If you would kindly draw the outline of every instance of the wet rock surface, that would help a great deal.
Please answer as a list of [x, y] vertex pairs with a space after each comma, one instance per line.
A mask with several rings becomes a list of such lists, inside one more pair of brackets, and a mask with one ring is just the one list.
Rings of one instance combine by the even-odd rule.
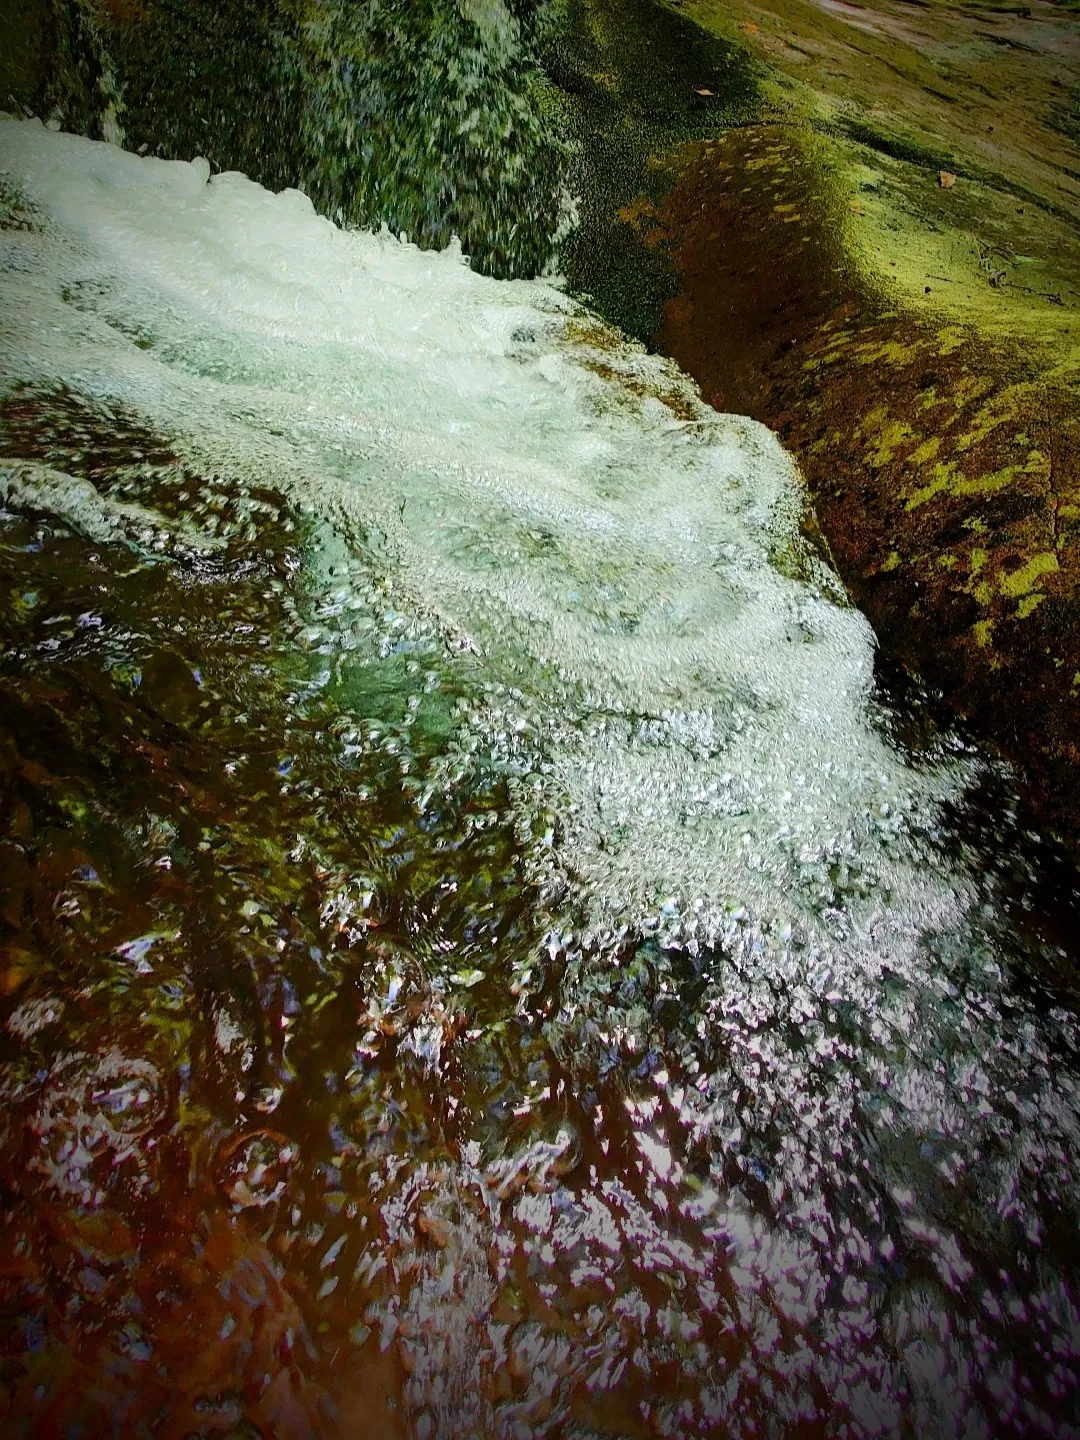
[[[659, 338], [719, 408], [745, 410], [772, 425], [798, 456], [836, 563], [887, 648], [939, 690], [951, 708], [1016, 759], [1044, 816], [1073, 836], [1080, 794], [1076, 769], [1080, 651], [1077, 597], [1080, 405], [1070, 371], [1049, 346], [988, 334], [952, 315], [911, 312], [864, 284], [843, 243], [844, 228], [859, 223], [864, 194], [857, 184], [827, 186], [814, 143], [767, 126], [725, 137], [704, 153], [690, 152], [665, 208], [639, 216], [647, 244], [670, 247], [682, 287], [667, 309]], [[932, 291], [951, 283], [937, 275], [926, 277]]]
[[[1076, 738], [1080, 681], [1077, 617], [1077, 438], [1080, 421], [1080, 248], [1077, 223], [1074, 65], [1080, 31], [1071, 12], [1044, 5], [1033, 10], [795, 5], [755, 11], [687, 4], [675, 8], [710, 27], [747, 69], [741, 122], [731, 129], [730, 90], [700, 50], [694, 103], [713, 109], [711, 138], [669, 132], [643, 162], [638, 183], [603, 190], [611, 245], [624, 267], [591, 274], [596, 303], [676, 359], [716, 407], [749, 413], [775, 429], [799, 460], [836, 565], [888, 651], [939, 693], [949, 710], [1018, 764], [1034, 811], [1074, 844], [1080, 815]], [[655, 307], [632, 314], [621, 300], [624, 269], [650, 278], [634, 292]], [[629, 115], [646, 117], [647, 104], [613, 79]], [[591, 6], [594, 42], [612, 16], [611, 5]], [[955, 91], [947, 104], [930, 79], [940, 71]]]

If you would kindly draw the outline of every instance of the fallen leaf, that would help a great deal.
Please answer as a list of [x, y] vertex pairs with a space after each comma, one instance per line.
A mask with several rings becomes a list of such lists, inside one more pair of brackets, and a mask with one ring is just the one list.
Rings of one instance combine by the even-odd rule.
[[698, 96], [711, 97], [714, 92], [709, 88], [702, 86], [694, 86], [695, 92]]
[[430, 1239], [439, 1249], [445, 1249], [449, 1246], [451, 1237], [449, 1225], [443, 1220], [423, 1212], [419, 1215], [417, 1223], [419, 1230]]
[[939, 181], [941, 188], [950, 189], [956, 184], [956, 177], [955, 173], [943, 170], [939, 174]]

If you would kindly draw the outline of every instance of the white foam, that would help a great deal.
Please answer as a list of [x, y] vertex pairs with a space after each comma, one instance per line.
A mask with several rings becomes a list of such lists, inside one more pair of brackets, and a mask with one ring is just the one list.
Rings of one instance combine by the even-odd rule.
[[[943, 796], [963, 783], [960, 767], [917, 773], [884, 742], [871, 717], [872, 632], [820, 564], [802, 555], [803, 579], [786, 572], [801, 552], [799, 477], [776, 439], [754, 422], [711, 412], [670, 365], [593, 333], [551, 284], [493, 282], [471, 272], [457, 250], [421, 252], [388, 236], [344, 232], [318, 216], [298, 191], [273, 195], [238, 174], [210, 175], [206, 162], [166, 163], [5, 118], [0, 124], [2, 166], [51, 223], [4, 239], [2, 379], [65, 382], [131, 406], [208, 464], [270, 478], [355, 532], [377, 528], [403, 603], [436, 618], [479, 676], [470, 723], [495, 755], [516, 751], [518, 804], [555, 811], [555, 847], [537, 871], [570, 886], [578, 912], [597, 930], [626, 926], [712, 940], [748, 918], [754, 934], [801, 926], [809, 941], [859, 929], [883, 955], [967, 903], [964, 882], [930, 876], [915, 840]], [[76, 309], [60, 297], [74, 288], [95, 298]]]
[[136, 504], [120, 502], [100, 494], [91, 482], [37, 462], [0, 460], [0, 503], [35, 512], [41, 512], [60, 519], [86, 538], [100, 542], [120, 542], [143, 548], [156, 541], [158, 548], [178, 542], [181, 547], [203, 552], [217, 548], [215, 540], [182, 523], [170, 525], [158, 514]]

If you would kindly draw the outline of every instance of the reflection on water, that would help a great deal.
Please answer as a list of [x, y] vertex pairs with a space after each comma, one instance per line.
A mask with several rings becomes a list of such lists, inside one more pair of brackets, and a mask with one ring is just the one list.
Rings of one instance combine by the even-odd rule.
[[1034, 980], [1045, 960], [1010, 918], [990, 843], [946, 823], [980, 766], [945, 740], [905, 757], [869, 696], [870, 637], [795, 532], [789, 469], [762, 431], [711, 416], [671, 372], [600, 335], [550, 290], [482, 281], [459, 264], [368, 237], [343, 237], [288, 198], [4, 123], [2, 145], [13, 175], [2, 247], [2, 971], [2, 1340], [5, 1423], [12, 1434], [556, 1436], [1076, 1434], [1079, 1062], [1074, 1017]]

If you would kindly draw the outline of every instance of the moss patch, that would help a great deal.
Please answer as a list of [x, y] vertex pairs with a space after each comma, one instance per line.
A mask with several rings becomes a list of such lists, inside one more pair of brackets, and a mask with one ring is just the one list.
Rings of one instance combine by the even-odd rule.
[[[1073, 737], [1080, 732], [1080, 699], [1069, 678], [1080, 669], [1080, 388], [1056, 346], [992, 325], [899, 303], [896, 292], [873, 283], [850, 237], [850, 196], [833, 139], [797, 129], [763, 126], [743, 129], [673, 156], [671, 195], [641, 217], [678, 270], [681, 291], [666, 309], [660, 344], [700, 381], [706, 398], [721, 408], [744, 411], [772, 426], [801, 461], [821, 526], [839, 569], [887, 647], [939, 689], [954, 708], [1026, 765], [1044, 815], [1074, 836], [1080, 814], [1080, 790]], [[777, 224], [777, 216], [798, 213], [800, 226]]]

